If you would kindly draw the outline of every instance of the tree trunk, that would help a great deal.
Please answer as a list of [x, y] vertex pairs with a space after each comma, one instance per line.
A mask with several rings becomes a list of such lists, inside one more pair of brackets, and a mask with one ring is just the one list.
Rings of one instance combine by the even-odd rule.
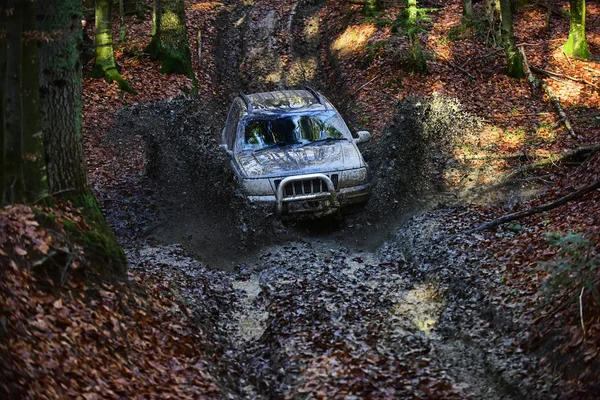
[[551, 18], [552, 12], [553, 0], [546, 0], [547, 13], [546, 16], [546, 29], [549, 31], [551, 27]]
[[[40, 120], [39, 85], [38, 50], [37, 40], [24, 36], [22, 44], [22, 74], [21, 83], [22, 105], [23, 113], [27, 115], [21, 120], [23, 147], [23, 166], [26, 195], [26, 201], [33, 202], [48, 196], [48, 186], [46, 170], [46, 164], [43, 137]], [[35, 11], [34, 0], [24, 0], [23, 5], [23, 32], [32, 32], [36, 30], [35, 21]]]
[[145, 12], [146, 12], [145, 7], [145, 2], [142, 0], [135, 0], [135, 10], [136, 18], [140, 21], [144, 21], [146, 17]]
[[7, 6], [13, 12], [7, 18], [6, 54], [7, 58], [6, 75], [6, 117], [5, 124], [6, 128], [5, 150], [6, 157], [4, 166], [6, 185], [3, 189], [8, 203], [19, 203], [24, 201], [24, 181], [22, 160], [23, 148], [21, 129], [21, 92], [20, 88], [21, 66], [22, 9], [17, 4], [17, 0], [9, 0]]
[[98, 272], [117, 276], [121, 278], [125, 276], [126, 266], [125, 257], [104, 217], [88, 184], [81, 137], [82, 119], [82, 73], [78, 48], [82, 39], [81, 19], [82, 11], [82, 0], [45, 0], [36, 2], [36, 18], [40, 31], [55, 40], [43, 41], [39, 47], [41, 124], [44, 137], [49, 188], [52, 196], [72, 201], [76, 207], [81, 208], [91, 229], [85, 233], [86, 251], [98, 255]]
[[152, 40], [146, 51], [150, 54], [151, 58], [160, 60], [162, 64], [161, 72], [166, 73], [179, 73], [194, 79], [192, 67], [190, 47], [186, 31], [184, 0], [155, 0], [155, 6], [153, 18], [153, 35]]
[[501, 15], [500, 0], [486, 0], [486, 14], [488, 18], [488, 22], [494, 43], [500, 42], [501, 36]]
[[119, 43], [125, 43], [126, 39], [126, 29], [124, 17], [125, 17], [125, 13], [124, 0], [119, 0], [119, 10], [120, 24], [119, 39]]
[[81, 40], [81, 0], [46, 0], [37, 2], [39, 29], [49, 35], [57, 29], [62, 29], [61, 34], [54, 40], [41, 42], [39, 53], [39, 60], [41, 69], [40, 80], [40, 90], [41, 120], [45, 143], [49, 188], [52, 193], [63, 193], [72, 192], [86, 195], [90, 193], [87, 180], [81, 139], [82, 87], [82, 72], [77, 49]]
[[108, 82], [116, 81], [121, 89], [130, 93], [135, 94], [135, 92], [122, 77], [117, 69], [114, 57], [112, 30], [112, 0], [96, 0], [95, 17], [96, 27], [95, 31], [96, 45], [96, 59], [93, 73], [91, 74], [95, 77], [103, 77]]
[[586, 9], [585, 0], [570, 0], [570, 27], [568, 39], [564, 46], [564, 52], [569, 56], [584, 59], [588, 59], [590, 56], [586, 40], [585, 23], [585, 19]]
[[369, 16], [374, 16], [375, 14], [383, 9], [381, 2], [381, 0], [365, 0], [363, 7], [363, 11], [364, 15]]
[[418, 35], [418, 21], [417, 0], [407, 0], [407, 9], [406, 11], [408, 28], [409, 46], [410, 55], [413, 71], [422, 73], [426, 73], [428, 69], [427, 64], [422, 49], [419, 36]]
[[513, 22], [511, 6], [511, 0], [500, 0], [501, 8], [501, 13], [502, 21], [501, 25], [502, 29], [502, 41], [505, 47], [507, 64], [507, 74], [511, 77], [519, 79], [524, 76], [521, 58], [518, 50], [516, 46], [513, 27]]
[[466, 19], [472, 19], [474, 13], [473, 10], [472, 0], [463, 0], [463, 17]]
[[[6, 136], [5, 124], [6, 96], [6, 72], [7, 50], [7, 45], [6, 36], [7, 32], [6, 23], [6, 12], [0, 12], [0, 107], [1, 105], [0, 112], [0, 206], [6, 204], [5, 189], [5, 176], [6, 172], [5, 170], [6, 148], [5, 144]], [[7, 0], [0, 0], [0, 10], [5, 10], [7, 7]]]

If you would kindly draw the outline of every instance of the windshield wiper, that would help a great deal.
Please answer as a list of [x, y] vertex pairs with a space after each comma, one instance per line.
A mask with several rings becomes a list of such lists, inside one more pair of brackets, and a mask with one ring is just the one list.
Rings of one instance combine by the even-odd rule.
[[255, 150], [254, 153], [261, 152], [265, 150], [273, 149], [275, 148], [279, 148], [296, 144], [300, 144], [300, 142], [292, 142], [290, 143], [275, 143], [259, 149]]
[[310, 145], [325, 143], [330, 143], [334, 141], [344, 141], [348, 139], [344, 138], [340, 138], [329, 137], [325, 138], [317, 140], [307, 143], [303, 144], [302, 147]]

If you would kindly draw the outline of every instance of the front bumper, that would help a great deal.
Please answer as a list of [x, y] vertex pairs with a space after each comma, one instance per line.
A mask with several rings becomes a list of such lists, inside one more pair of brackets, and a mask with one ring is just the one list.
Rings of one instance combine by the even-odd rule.
[[[355, 204], [359, 204], [367, 202], [371, 193], [371, 184], [369, 183], [343, 188], [336, 190], [330, 178], [323, 174], [313, 174], [309, 175], [304, 175], [294, 176], [283, 179], [277, 188], [276, 195], [248, 196], [248, 199], [253, 202], [272, 205], [278, 215], [306, 213], [320, 213], [326, 210], [334, 210], [343, 207]], [[315, 178], [323, 180], [327, 186], [327, 191], [323, 192], [306, 194], [298, 194], [290, 196], [285, 196], [284, 189], [287, 184], [299, 181], [304, 181]]]

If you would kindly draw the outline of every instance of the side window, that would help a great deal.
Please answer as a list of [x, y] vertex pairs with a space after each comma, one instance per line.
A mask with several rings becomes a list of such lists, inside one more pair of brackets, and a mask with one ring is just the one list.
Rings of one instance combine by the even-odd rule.
[[229, 149], [233, 150], [238, 124], [242, 113], [242, 108], [239, 99], [236, 98], [230, 109], [227, 120], [225, 128], [224, 137], [226, 143]]

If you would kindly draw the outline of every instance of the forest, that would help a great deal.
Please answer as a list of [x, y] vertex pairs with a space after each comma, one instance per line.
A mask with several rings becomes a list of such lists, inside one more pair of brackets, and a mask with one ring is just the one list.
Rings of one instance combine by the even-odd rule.
[[[5, 399], [574, 399], [597, 399], [600, 386], [600, 1], [586, 0], [0, 0], [0, 398]], [[370, 131], [371, 141], [356, 144], [369, 167], [371, 194], [367, 204], [320, 218], [282, 218], [245, 195], [230, 157], [219, 144], [231, 104], [237, 95], [309, 88], [317, 89], [337, 108], [351, 132]]]

